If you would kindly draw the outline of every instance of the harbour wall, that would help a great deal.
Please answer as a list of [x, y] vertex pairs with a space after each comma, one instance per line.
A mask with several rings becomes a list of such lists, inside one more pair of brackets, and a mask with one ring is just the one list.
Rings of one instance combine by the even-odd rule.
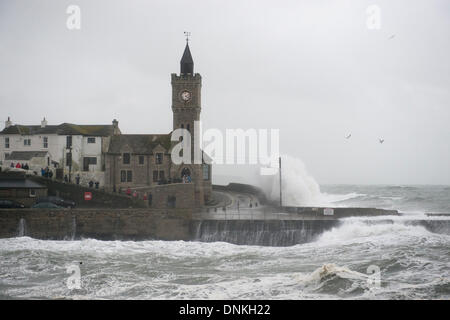
[[193, 211], [189, 209], [175, 209], [171, 210], [155, 209], [0, 209], [0, 238], [7, 238], [19, 236], [27, 236], [39, 239], [66, 240], [86, 238], [93, 238], [101, 240], [147, 240], [151, 239], [166, 240], [190, 240], [190, 220]]
[[[92, 238], [102, 240], [175, 240], [213, 242], [221, 241], [236, 244], [274, 246], [287, 246], [314, 241], [317, 237], [327, 231], [340, 226], [346, 220], [330, 217], [318, 219], [311, 217], [293, 220], [278, 219], [256, 220], [246, 220], [192, 219], [193, 210], [185, 209], [54, 209], [49, 210], [35, 209], [0, 209], [0, 238], [8, 238], [20, 236], [27, 236], [38, 239], [65, 240], [73, 240], [87, 238]], [[450, 220], [425, 220], [414, 220], [403, 222], [406, 224], [419, 225], [432, 232], [450, 235]], [[368, 220], [367, 224], [386, 223], [395, 223], [387, 217], [386, 220]]]

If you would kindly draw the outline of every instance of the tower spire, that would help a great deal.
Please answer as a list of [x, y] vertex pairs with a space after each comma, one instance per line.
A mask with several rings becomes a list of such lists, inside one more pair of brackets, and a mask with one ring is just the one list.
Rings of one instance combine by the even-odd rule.
[[184, 34], [186, 38], [186, 42], [188, 43], [189, 42], [189, 38], [191, 34], [190, 32], [185, 31]]
[[184, 33], [186, 37], [186, 46], [182, 57], [180, 63], [180, 73], [185, 75], [188, 74], [194, 74], [193, 70], [194, 64], [191, 53], [189, 47], [189, 43], [188, 45], [189, 40], [190, 32], [184, 32]]

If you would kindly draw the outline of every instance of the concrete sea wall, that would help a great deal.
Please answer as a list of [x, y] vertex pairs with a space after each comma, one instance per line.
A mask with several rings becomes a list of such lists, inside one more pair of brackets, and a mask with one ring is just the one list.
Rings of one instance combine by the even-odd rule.
[[192, 239], [196, 241], [209, 242], [215, 242], [219, 241], [242, 245], [285, 246], [299, 244], [313, 241], [317, 237], [324, 232], [340, 225], [340, 221], [336, 219], [320, 220], [223, 220], [214, 220], [192, 221], [191, 230]]
[[183, 209], [164, 210], [160, 209], [50, 209], [46, 210], [38, 209], [1, 209], [0, 214], [0, 238], [7, 238], [19, 236], [27, 236], [39, 239], [66, 240], [72, 240], [84, 238], [93, 238], [101, 240], [170, 240], [201, 241], [205, 242], [222, 241], [237, 244], [279, 246], [285, 246], [312, 241], [316, 236], [340, 223], [338, 219], [303, 220], [192, 220], [192, 210]]
[[185, 209], [168, 210], [156, 209], [51, 209], [47, 210], [37, 209], [1, 209], [0, 214], [0, 238], [7, 238], [22, 235], [40, 239], [68, 240], [72, 239], [89, 238], [104, 240], [143, 240], [147, 239], [174, 240], [190, 240], [190, 222], [191, 210]]
[[[336, 217], [323, 217], [319, 219], [306, 216], [302, 219], [289, 220], [285, 219], [247, 220], [194, 219], [192, 210], [184, 209], [27, 209], [0, 209], [0, 238], [7, 238], [21, 236], [27, 236], [38, 239], [71, 240], [86, 238], [92, 238], [102, 240], [175, 240], [213, 242], [221, 241], [236, 244], [274, 246], [287, 246], [314, 241], [320, 235], [347, 222]], [[406, 225], [416, 225], [421, 226], [433, 233], [450, 234], [450, 220], [432, 220], [423, 219], [400, 222]], [[396, 223], [387, 217], [387, 220], [360, 220], [369, 225], [376, 224]]]

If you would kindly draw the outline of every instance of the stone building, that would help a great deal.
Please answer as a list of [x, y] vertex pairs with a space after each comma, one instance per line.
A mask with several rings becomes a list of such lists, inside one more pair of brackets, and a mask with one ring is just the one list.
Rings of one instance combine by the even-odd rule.
[[34, 204], [37, 198], [47, 196], [47, 188], [46, 186], [31, 180], [27, 178], [23, 172], [15, 172], [5, 173], [1, 172], [0, 175], [0, 199], [13, 200], [18, 202], [28, 207]]
[[26, 125], [14, 124], [9, 118], [5, 123], [5, 127], [0, 133], [0, 164], [4, 169], [21, 162], [28, 164], [30, 171], [34, 171], [40, 174], [41, 168], [46, 167], [53, 171], [55, 177], [58, 172], [60, 180], [66, 175], [73, 181], [75, 176], [80, 175], [81, 183], [86, 184], [91, 180], [99, 182], [100, 186], [104, 186], [105, 153], [109, 145], [110, 137], [121, 132], [115, 119], [111, 125], [81, 125], [66, 123], [55, 125], [48, 125], [44, 117], [40, 125]]
[[[175, 142], [171, 142], [171, 133], [166, 134], [122, 134], [112, 136], [106, 156], [105, 186], [112, 191], [117, 191], [129, 188], [148, 195], [150, 205], [154, 207], [177, 207], [181, 208], [202, 206], [210, 200], [212, 190], [211, 183], [211, 166], [203, 160], [201, 164], [174, 164], [171, 157], [171, 152]], [[201, 106], [201, 93], [202, 79], [200, 74], [194, 72], [194, 63], [187, 43], [180, 64], [180, 74], [171, 74], [172, 96], [173, 130], [180, 128], [186, 129], [191, 133], [193, 150], [194, 146], [194, 137], [195, 133], [194, 122], [200, 120]], [[188, 182], [182, 180], [188, 176]]]

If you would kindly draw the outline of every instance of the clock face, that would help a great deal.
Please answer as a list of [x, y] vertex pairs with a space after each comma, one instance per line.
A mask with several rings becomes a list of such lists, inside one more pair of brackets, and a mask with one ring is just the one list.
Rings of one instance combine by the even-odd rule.
[[189, 101], [191, 98], [191, 93], [189, 91], [185, 90], [181, 92], [181, 97], [183, 101]]

